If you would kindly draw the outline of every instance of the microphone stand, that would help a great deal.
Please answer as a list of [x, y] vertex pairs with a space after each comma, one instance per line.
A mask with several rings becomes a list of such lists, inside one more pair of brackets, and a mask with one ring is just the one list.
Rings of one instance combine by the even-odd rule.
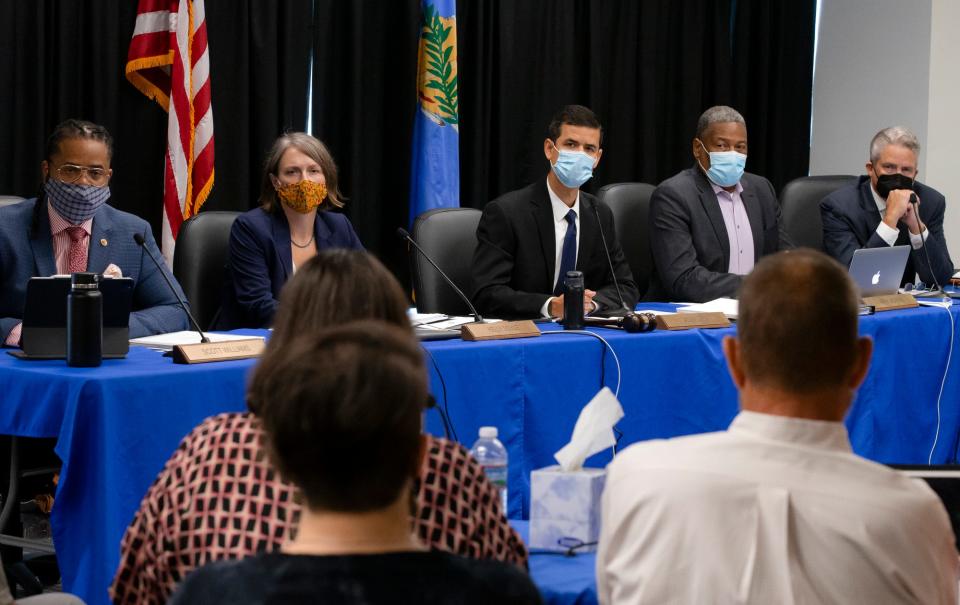
[[135, 243], [144, 250], [156, 266], [161, 275], [181, 307], [187, 316], [193, 328], [201, 336], [201, 343], [210, 343], [209, 339], [204, 333], [195, 319], [190, 312], [185, 302], [178, 292], [158, 261], [147, 246], [145, 246], [145, 241], [141, 233], [135, 233], [133, 236]]
[[474, 318], [474, 323], [481, 324], [485, 322], [469, 299], [453, 281], [438, 265], [416, 242], [406, 230], [401, 227], [396, 232], [399, 238], [404, 240], [411, 244], [436, 270], [445, 281], [466, 304]]

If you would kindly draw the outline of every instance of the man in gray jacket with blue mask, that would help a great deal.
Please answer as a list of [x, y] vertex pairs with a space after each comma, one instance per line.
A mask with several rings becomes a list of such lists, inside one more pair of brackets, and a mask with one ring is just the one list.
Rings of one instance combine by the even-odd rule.
[[[568, 271], [577, 270], [584, 274], [584, 312], [598, 314], [618, 311], [625, 305], [632, 311], [638, 297], [637, 288], [615, 233], [612, 211], [592, 195], [579, 190], [591, 177], [602, 156], [602, 126], [594, 113], [582, 105], [567, 105], [554, 115], [542, 147], [551, 168], [545, 178], [522, 189], [507, 193], [487, 204], [477, 229], [478, 244], [473, 257], [471, 297], [480, 314], [507, 319], [529, 319], [559, 317], [563, 312], [563, 278]], [[617, 282], [611, 273], [603, 243], [605, 237]]]
[[700, 117], [692, 147], [695, 165], [662, 182], [653, 193], [650, 202], [649, 226], [654, 272], [646, 299], [685, 302], [705, 302], [716, 298], [735, 296], [743, 278], [763, 256], [794, 247], [783, 229], [779, 206], [773, 186], [764, 178], [744, 171], [748, 153], [747, 130], [744, 118], [734, 109], [724, 105], [708, 108]]

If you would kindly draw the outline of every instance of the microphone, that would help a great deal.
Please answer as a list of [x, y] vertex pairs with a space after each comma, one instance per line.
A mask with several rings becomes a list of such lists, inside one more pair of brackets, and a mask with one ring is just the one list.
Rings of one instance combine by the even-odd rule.
[[596, 200], [591, 205], [597, 220], [602, 243], [615, 288], [622, 308], [626, 311], [628, 315], [633, 313], [633, 309], [629, 308], [625, 303], [612, 262], [610, 251], [604, 233]]
[[396, 232], [399, 238], [404, 240], [411, 244], [436, 270], [441, 276], [445, 280], [461, 299], [465, 302], [475, 319], [474, 323], [485, 323], [482, 317], [477, 311], [469, 299], [453, 281], [437, 264], [415, 241], [411, 236], [404, 228], [400, 227]]
[[[942, 289], [934, 273], [925, 244], [925, 239], [922, 232], [926, 229], [921, 229], [920, 233], [921, 241], [921, 249], [923, 250], [925, 261], [929, 270], [935, 286], [934, 293], [943, 293]], [[908, 202], [914, 206], [914, 211], [918, 224], [922, 224], [920, 218], [918, 206], [918, 196], [912, 191]]]
[[623, 317], [612, 318], [584, 317], [584, 323], [588, 326], [592, 326], [614, 328], [620, 328], [627, 332], [633, 333], [654, 331], [657, 325], [656, 320], [656, 316], [651, 313], [640, 313], [630, 312]]
[[133, 238], [137, 245], [143, 249], [151, 259], [155, 265], [183, 310], [186, 314], [194, 329], [201, 336], [201, 343], [210, 343], [209, 339], [204, 333], [195, 319], [190, 312], [186, 303], [179, 294], [160, 264], [158, 260], [146, 246], [144, 237], [139, 233], [134, 233]]

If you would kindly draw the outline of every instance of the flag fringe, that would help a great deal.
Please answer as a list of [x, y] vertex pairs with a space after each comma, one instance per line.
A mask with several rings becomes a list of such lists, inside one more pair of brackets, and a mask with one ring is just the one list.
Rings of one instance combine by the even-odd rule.
[[141, 70], [165, 67], [173, 63], [174, 53], [171, 49], [167, 54], [158, 56], [133, 59], [127, 62], [125, 71], [128, 81], [147, 97], [156, 102], [167, 112], [169, 112], [169, 95], [138, 72]]

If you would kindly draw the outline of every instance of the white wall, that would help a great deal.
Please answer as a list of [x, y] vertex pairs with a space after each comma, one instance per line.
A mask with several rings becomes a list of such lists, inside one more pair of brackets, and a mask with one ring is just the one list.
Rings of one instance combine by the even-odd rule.
[[813, 119], [810, 164], [810, 174], [864, 174], [870, 140], [883, 126], [904, 125], [916, 132], [923, 143], [927, 132], [930, 41], [931, 0], [821, 0], [819, 32], [814, 78]]
[[920, 168], [922, 181], [928, 183], [946, 196], [948, 205], [945, 221], [945, 234], [955, 265], [960, 264], [960, 118], [960, 63], [960, 3], [955, 0], [933, 0], [931, 17], [928, 119], [929, 124]]
[[908, 126], [921, 140], [920, 180], [942, 192], [948, 200], [945, 229], [955, 263], [960, 264], [960, 122], [956, 116], [960, 110], [960, 5], [957, 0], [822, 0], [814, 81], [810, 174], [864, 174], [870, 138], [881, 128], [893, 125]]

